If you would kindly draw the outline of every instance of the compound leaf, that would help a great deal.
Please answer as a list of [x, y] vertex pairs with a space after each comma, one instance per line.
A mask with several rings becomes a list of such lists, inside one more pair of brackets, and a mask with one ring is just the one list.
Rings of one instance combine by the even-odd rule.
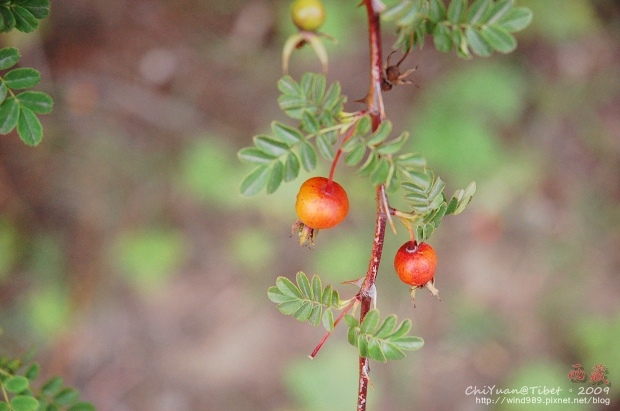
[[277, 307], [281, 313], [292, 316], [300, 321], [306, 321], [315, 326], [321, 324], [329, 331], [334, 328], [334, 322], [332, 309], [340, 309], [341, 302], [338, 293], [329, 285], [323, 288], [319, 277], [315, 275], [310, 281], [304, 272], [298, 272], [296, 276], [296, 284], [284, 277], [279, 277], [276, 281], [276, 286], [269, 287], [268, 294], [268, 298], [273, 302], [277, 304]]
[[358, 347], [360, 356], [366, 357], [376, 361], [382, 362], [399, 359], [405, 356], [404, 351], [411, 350], [416, 350], [422, 347], [423, 341], [421, 338], [407, 335], [411, 327], [411, 321], [407, 319], [399, 324], [395, 315], [391, 314], [381, 322], [378, 310], [371, 310], [367, 313], [360, 327], [357, 320], [353, 317], [349, 315], [345, 316], [345, 320], [349, 327], [348, 336], [349, 343]]

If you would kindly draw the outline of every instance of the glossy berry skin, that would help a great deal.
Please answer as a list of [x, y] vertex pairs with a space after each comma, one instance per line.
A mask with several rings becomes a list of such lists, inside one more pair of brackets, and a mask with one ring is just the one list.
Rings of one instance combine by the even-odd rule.
[[294, 23], [300, 30], [313, 32], [319, 29], [324, 23], [326, 15], [325, 9], [321, 1], [322, 0], [296, 0], [291, 7], [291, 16]]
[[312, 177], [302, 184], [298, 193], [295, 208], [299, 219], [304, 225], [313, 229], [321, 229], [330, 228], [338, 224], [343, 221], [347, 214], [349, 209], [349, 202], [346, 192], [342, 186], [332, 180], [331, 183], [326, 177]]
[[427, 243], [418, 243], [414, 241], [408, 241], [399, 248], [395, 256], [394, 265], [396, 271], [401, 281], [413, 287], [422, 287], [433, 280], [436, 269], [437, 261], [437, 256], [435, 250]]

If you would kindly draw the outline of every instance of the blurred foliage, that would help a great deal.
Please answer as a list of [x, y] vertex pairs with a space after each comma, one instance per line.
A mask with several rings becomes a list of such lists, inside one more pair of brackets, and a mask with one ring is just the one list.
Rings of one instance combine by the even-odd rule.
[[[576, 385], [568, 380], [567, 375], [571, 368], [559, 363], [554, 363], [544, 360], [525, 364], [513, 371], [505, 383], [507, 387], [519, 389], [522, 387], [536, 387], [533, 392], [529, 391], [527, 395], [519, 396], [514, 397], [521, 398], [527, 397], [534, 398], [540, 398], [543, 404], [502, 404], [497, 407], [498, 410], [520, 410], [525, 410], [540, 409], [558, 411], [569, 411], [588, 410], [594, 408], [584, 404], [545, 404], [546, 398], [576, 398]], [[539, 395], [537, 390], [546, 388], [551, 389], [556, 389], [559, 387], [562, 391], [557, 395]], [[575, 392], [568, 391], [573, 388]]]
[[0, 283], [9, 276], [11, 270], [17, 259], [18, 247], [19, 243], [18, 234], [16, 229], [10, 222], [3, 218], [0, 221]]
[[39, 337], [48, 340], [52, 340], [71, 327], [71, 320], [72, 308], [70, 305], [69, 294], [65, 284], [59, 283], [57, 284], [50, 284], [37, 290], [33, 290], [28, 296], [25, 309], [30, 320], [33, 332]]
[[[339, 282], [354, 280], [363, 276], [368, 265], [366, 249], [372, 242], [359, 235], [354, 237], [346, 236], [340, 236], [336, 235], [329, 238], [329, 247], [317, 247], [314, 251], [310, 265], [312, 272], [319, 272], [323, 274], [335, 284]], [[353, 295], [355, 290], [352, 286], [348, 291]], [[319, 236], [325, 235], [327, 233], [319, 233]]]
[[236, 154], [231, 144], [227, 143], [225, 138], [214, 136], [202, 137], [197, 138], [184, 149], [181, 160], [181, 169], [180, 174], [182, 186], [198, 199], [223, 208], [238, 207], [242, 200], [239, 196], [222, 194], [230, 191], [231, 187], [238, 185], [243, 173], [235, 166]]
[[253, 227], [242, 231], [235, 232], [230, 245], [232, 254], [239, 267], [245, 269], [249, 275], [261, 275], [272, 265], [272, 258], [276, 255], [277, 247], [275, 238], [264, 230]]
[[[598, 364], [602, 364], [608, 367], [609, 374], [607, 378], [615, 385], [614, 382], [620, 380], [620, 371], [617, 366], [620, 355], [620, 344], [616, 343], [620, 340], [620, 311], [612, 317], [604, 317], [599, 315], [585, 316], [577, 320], [574, 330], [574, 335], [577, 347], [584, 359], [581, 364], [586, 367], [586, 371], [590, 370], [593, 365]], [[620, 394], [614, 388], [614, 397], [619, 400]]]
[[80, 392], [74, 388], [65, 386], [62, 378], [57, 376], [51, 378], [41, 384], [39, 389], [31, 385], [39, 378], [40, 370], [39, 364], [31, 360], [35, 352], [30, 352], [21, 357], [11, 358], [0, 355], [0, 386], [1, 390], [0, 401], [0, 410], [5, 411], [94, 411], [95, 407], [91, 403], [80, 401]]
[[412, 128], [415, 132], [415, 149], [425, 154], [431, 164], [436, 165], [443, 170], [447, 170], [463, 183], [465, 179], [476, 180], [490, 177], [504, 164], [514, 158], [514, 153], [502, 144], [497, 137], [497, 126], [516, 123], [525, 107], [526, 83], [523, 73], [513, 66], [496, 62], [474, 62], [453, 73], [449, 73], [423, 92], [421, 106], [415, 113]]
[[[283, 380], [299, 404], [301, 410], [308, 411], [341, 410], [350, 408], [352, 393], [356, 393], [358, 368], [357, 354], [345, 344], [334, 342], [331, 346], [322, 349], [320, 354], [311, 362], [305, 358], [292, 361], [287, 365], [283, 375]], [[381, 384], [377, 382], [368, 403], [369, 409], [374, 409], [381, 395]]]
[[28, 270], [33, 276], [36, 285], [23, 296], [21, 308], [29, 320], [29, 326], [36, 339], [42, 341], [52, 341], [60, 336], [71, 327], [72, 321], [73, 308], [69, 296], [69, 285], [66, 280], [67, 263], [65, 251], [67, 246], [55, 233], [45, 233], [30, 240], [28, 247], [27, 258]]
[[187, 247], [183, 234], [175, 230], [148, 228], [143, 230], [125, 233], [115, 243], [113, 251], [113, 258], [118, 264], [121, 271], [129, 281], [144, 290], [157, 289], [167, 284], [183, 260]]
[[[597, 32], [601, 27], [596, 15], [593, 7], [595, 2], [587, 0], [575, 0], [568, 2], [561, 0], [548, 0], [544, 1], [530, 0], [523, 0], [519, 2], [532, 10], [535, 17], [532, 23], [530, 34], [524, 33], [525, 36], [530, 36], [535, 32], [545, 37], [550, 41], [555, 42], [561, 42], [573, 40], [585, 35]], [[563, 13], [556, 13], [560, 8]]]

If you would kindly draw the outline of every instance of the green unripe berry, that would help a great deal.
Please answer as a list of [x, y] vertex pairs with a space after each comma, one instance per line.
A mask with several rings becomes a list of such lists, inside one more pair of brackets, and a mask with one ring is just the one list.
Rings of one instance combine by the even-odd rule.
[[291, 11], [291, 16], [294, 23], [300, 30], [313, 32], [319, 29], [324, 23], [326, 16], [326, 12], [323, 3], [319, 0], [297, 0], [292, 4]]

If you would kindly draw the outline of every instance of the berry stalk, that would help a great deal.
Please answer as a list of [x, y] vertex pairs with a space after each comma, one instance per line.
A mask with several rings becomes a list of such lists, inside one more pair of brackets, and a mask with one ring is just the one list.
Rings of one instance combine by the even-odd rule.
[[333, 180], [333, 176], [335, 172], [335, 169], [340, 157], [342, 154], [342, 145], [343, 145], [352, 137], [355, 132], [355, 126], [351, 126], [347, 131], [347, 132], [343, 140], [340, 145], [340, 147], [336, 153], [332, 162], [328, 178], [328, 186]]

